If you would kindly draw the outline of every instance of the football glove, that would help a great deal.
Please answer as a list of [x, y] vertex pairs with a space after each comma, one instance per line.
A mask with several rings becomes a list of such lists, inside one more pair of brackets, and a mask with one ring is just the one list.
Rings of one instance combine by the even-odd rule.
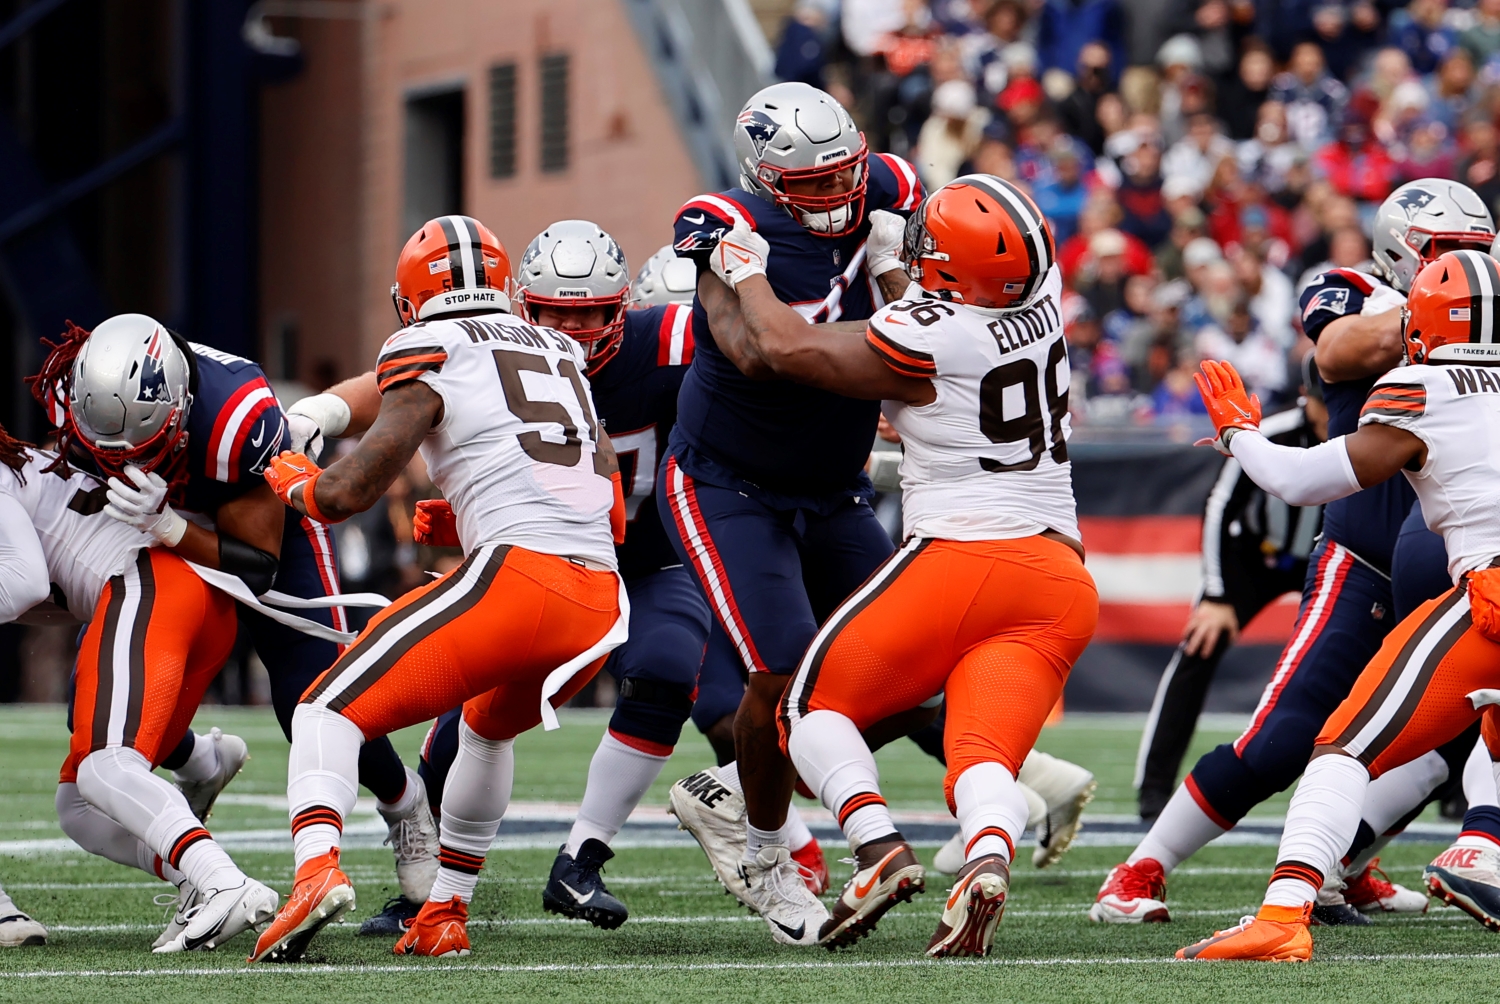
[[765, 275], [769, 246], [766, 240], [743, 224], [737, 224], [734, 228], [724, 234], [710, 254], [710, 264], [714, 274], [734, 289], [739, 282], [753, 275]]
[[337, 437], [347, 429], [351, 416], [349, 405], [343, 398], [331, 393], [323, 393], [303, 398], [292, 404], [285, 412], [290, 435], [289, 450], [313, 457], [321, 456], [325, 435]]
[[1229, 441], [1241, 429], [1258, 430], [1261, 418], [1261, 405], [1257, 396], [1248, 394], [1240, 376], [1230, 363], [1208, 360], [1201, 363], [1201, 372], [1193, 376], [1216, 432], [1214, 439], [1199, 441], [1196, 445], [1212, 445], [1224, 455], [1230, 456]]
[[438, 547], [457, 547], [461, 545], [456, 526], [456, 517], [449, 503], [443, 499], [417, 501], [413, 521], [413, 539], [416, 544]]
[[103, 511], [109, 516], [148, 534], [169, 547], [175, 547], [181, 540], [186, 531], [187, 521], [166, 503], [169, 490], [167, 482], [154, 472], [144, 472], [135, 466], [127, 465], [124, 472], [133, 484], [127, 484], [119, 478], [109, 477], [107, 495], [108, 502]]
[[869, 214], [870, 230], [866, 245], [866, 270], [872, 278], [901, 267], [900, 253], [903, 247], [906, 222], [900, 215], [883, 210], [876, 210]]
[[323, 471], [304, 454], [285, 450], [275, 458], [264, 472], [265, 479], [279, 499], [288, 506], [300, 508], [293, 503], [293, 491], [301, 486], [302, 511], [315, 521], [327, 523], [338, 521], [329, 519], [318, 510], [313, 496], [314, 484]]

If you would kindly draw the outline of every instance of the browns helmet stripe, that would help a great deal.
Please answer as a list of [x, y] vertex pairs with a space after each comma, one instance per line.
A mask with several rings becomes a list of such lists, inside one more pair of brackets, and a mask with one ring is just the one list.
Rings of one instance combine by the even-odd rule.
[[1480, 287], [1480, 308], [1477, 312], [1471, 309], [1471, 325], [1478, 318], [1478, 337], [1473, 337], [1471, 328], [1471, 341], [1493, 344], [1500, 340], [1493, 308], [1495, 295], [1500, 295], [1500, 274], [1497, 270], [1495, 259], [1488, 254], [1472, 250], [1459, 251], [1459, 257], [1467, 259], [1473, 265]]
[[467, 216], [451, 215], [438, 218], [439, 223], [448, 242], [450, 273], [454, 278], [453, 287], [469, 289], [479, 288], [485, 285], [484, 259], [477, 222]]
[[1023, 302], [1029, 300], [1050, 269], [1054, 255], [1050, 232], [1044, 220], [1033, 207], [1029, 199], [1009, 182], [993, 176], [971, 175], [960, 178], [958, 182], [979, 189], [992, 197], [1009, 216], [1026, 243], [1032, 275], [1019, 298]]

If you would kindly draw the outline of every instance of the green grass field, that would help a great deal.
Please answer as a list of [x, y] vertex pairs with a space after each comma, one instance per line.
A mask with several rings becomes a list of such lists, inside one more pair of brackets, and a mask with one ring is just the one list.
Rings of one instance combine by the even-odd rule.
[[[839, 954], [783, 948], [716, 886], [697, 846], [662, 846], [663, 839], [625, 839], [605, 878], [633, 912], [621, 930], [606, 933], [543, 913], [539, 893], [556, 848], [517, 838], [492, 852], [472, 909], [474, 955], [452, 963], [394, 957], [386, 940], [357, 938], [350, 923], [319, 935], [303, 965], [245, 967], [248, 935], [213, 953], [154, 957], [148, 947], [166, 918], [152, 898], [171, 887], [61, 844], [51, 802], [65, 741], [61, 708], [0, 708], [0, 880], [20, 906], [53, 928], [46, 948], [0, 951], [0, 1001], [191, 1002], [272, 998], [303, 1001], [774, 1001], [1204, 1001], [1469, 1001], [1490, 997], [1500, 975], [1500, 941], [1451, 908], [1409, 918], [1378, 918], [1371, 928], [1317, 931], [1318, 961], [1309, 966], [1174, 963], [1174, 950], [1254, 910], [1276, 852], [1269, 846], [1211, 846], [1176, 874], [1172, 886], [1173, 924], [1131, 928], [1093, 926], [1084, 914], [1107, 868], [1124, 856], [1122, 846], [1079, 846], [1046, 873], [1018, 866], [1008, 909], [991, 958], [963, 963], [926, 961], [921, 954], [938, 916], [943, 877], [931, 875], [928, 894], [888, 915], [874, 936]], [[221, 802], [211, 822], [245, 870], [286, 894], [292, 875], [284, 805], [286, 746], [268, 709], [209, 709], [199, 719], [246, 736], [254, 757]], [[571, 712], [557, 733], [534, 732], [518, 740], [516, 802], [576, 802], [605, 718], [598, 712]], [[1042, 735], [1041, 748], [1089, 766], [1100, 777], [1099, 814], [1124, 814], [1134, 809], [1129, 783], [1140, 723], [1124, 718], [1074, 716]], [[940, 767], [904, 741], [879, 754], [890, 801], [897, 810], [941, 809]], [[358, 921], [395, 893], [390, 854], [368, 837], [345, 858], [359, 895]], [[711, 762], [707, 746], [691, 729], [646, 802], [662, 806], [669, 781]], [[1392, 879], [1412, 886], [1442, 844], [1400, 843], [1383, 860]], [[395, 736], [402, 756], [414, 762], [421, 729]], [[1230, 734], [1205, 730], [1189, 758]], [[368, 834], [373, 813], [362, 808], [350, 824]], [[1260, 810], [1273, 817], [1284, 810], [1284, 798]], [[833, 863], [835, 882], [847, 877], [847, 866]], [[826, 844], [831, 863], [843, 854]]]

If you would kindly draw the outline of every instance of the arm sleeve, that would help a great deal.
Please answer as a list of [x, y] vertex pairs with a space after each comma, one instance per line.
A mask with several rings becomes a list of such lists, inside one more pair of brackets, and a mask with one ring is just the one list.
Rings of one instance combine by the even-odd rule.
[[751, 231], [756, 229], [754, 218], [742, 204], [726, 195], [701, 195], [687, 202], [679, 211], [674, 222], [674, 251], [680, 257], [694, 259], [700, 266], [700, 271], [707, 266], [708, 255], [718, 243], [721, 235], [742, 221]]
[[8, 494], [0, 494], [0, 623], [7, 623], [15, 620], [27, 610], [50, 596], [50, 586], [45, 557], [30, 516], [18, 500]]
[[1257, 431], [1245, 430], [1234, 435], [1230, 442], [1230, 451], [1249, 477], [1266, 491], [1294, 506], [1318, 505], [1349, 496], [1361, 490], [1342, 436], [1308, 449], [1280, 446], [1272, 443]]
[[1222, 600], [1229, 594], [1225, 579], [1232, 565], [1226, 563], [1225, 556], [1228, 526], [1234, 519], [1235, 501], [1242, 471], [1241, 465], [1232, 457], [1226, 459], [1205, 506], [1202, 539], [1202, 573], [1204, 599]]
[[433, 384], [432, 378], [441, 373], [448, 358], [447, 348], [436, 334], [429, 330], [417, 328], [403, 330], [390, 338], [383, 346], [377, 360], [376, 375], [378, 390], [382, 394], [408, 383], [421, 380]]
[[1367, 295], [1375, 290], [1375, 280], [1349, 269], [1335, 269], [1319, 274], [1302, 291], [1299, 298], [1303, 328], [1309, 338], [1316, 342], [1327, 324], [1344, 316], [1361, 314]]

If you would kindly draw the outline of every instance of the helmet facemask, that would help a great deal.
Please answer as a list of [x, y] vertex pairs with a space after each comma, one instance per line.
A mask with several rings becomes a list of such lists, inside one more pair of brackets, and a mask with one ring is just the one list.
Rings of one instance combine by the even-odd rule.
[[[867, 147], [861, 136], [861, 145], [854, 154], [813, 167], [781, 170], [763, 162], [756, 169], [757, 178], [772, 194], [777, 204], [787, 207], [802, 226], [815, 236], [834, 237], [843, 236], [859, 226], [864, 217], [864, 205], [868, 182]], [[787, 192], [787, 182], [819, 181], [853, 169], [853, 183], [849, 190], [831, 195], [804, 195]]]
[[612, 295], [595, 297], [542, 297], [523, 290], [521, 300], [522, 314], [531, 323], [540, 325], [539, 312], [543, 307], [566, 311], [601, 308], [605, 310], [606, 321], [602, 326], [572, 330], [552, 326], [556, 330], [580, 343], [584, 347], [586, 363], [585, 374], [592, 377], [617, 353], [623, 340], [625, 317], [624, 303], [629, 291], [627, 287]]

